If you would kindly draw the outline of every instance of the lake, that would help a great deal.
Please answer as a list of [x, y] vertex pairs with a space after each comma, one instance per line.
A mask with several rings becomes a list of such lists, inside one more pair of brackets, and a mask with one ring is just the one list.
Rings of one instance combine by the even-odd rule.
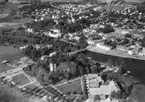
[[[127, 70], [131, 71], [131, 75], [135, 77], [136, 78], [140, 79], [141, 81], [145, 82], [145, 61], [144, 60], [140, 60], [125, 58], [121, 58], [124, 60], [125, 64]], [[108, 55], [103, 54], [95, 52], [90, 51], [86, 51], [85, 54], [87, 57], [90, 57], [94, 60], [102, 62], [106, 62], [109, 60], [107, 59], [112, 59], [114, 61], [119, 58], [119, 57]]]

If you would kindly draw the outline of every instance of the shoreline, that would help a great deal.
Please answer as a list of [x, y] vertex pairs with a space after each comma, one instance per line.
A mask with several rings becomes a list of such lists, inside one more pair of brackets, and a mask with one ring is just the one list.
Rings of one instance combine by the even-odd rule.
[[86, 50], [90, 51], [103, 54], [108, 55], [119, 57], [126, 58], [134, 59], [138, 60], [142, 60], [145, 61], [145, 56], [135, 55], [130, 55], [126, 53], [114, 51], [115, 50], [106, 51], [103, 49], [95, 48], [91, 48]]

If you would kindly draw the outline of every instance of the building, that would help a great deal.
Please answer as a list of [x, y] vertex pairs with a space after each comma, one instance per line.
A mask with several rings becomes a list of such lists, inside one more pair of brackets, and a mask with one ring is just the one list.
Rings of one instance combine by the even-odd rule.
[[[113, 102], [115, 101], [111, 101], [111, 99], [110, 101], [112, 92], [119, 92], [120, 90], [116, 83], [113, 81], [109, 81], [109, 80], [106, 82], [103, 81], [101, 77], [97, 74], [90, 74], [86, 76], [86, 82], [88, 90], [88, 94], [89, 98], [86, 102], [98, 102], [99, 99], [99, 102]], [[115, 102], [118, 102], [117, 99]]]
[[98, 43], [97, 45], [96, 43], [96, 47], [101, 48], [99, 49], [107, 50], [107, 51], [111, 50], [111, 47]]
[[45, 35], [55, 38], [57, 38], [61, 37], [61, 35], [60, 30], [56, 29], [51, 29], [49, 33], [45, 33]]

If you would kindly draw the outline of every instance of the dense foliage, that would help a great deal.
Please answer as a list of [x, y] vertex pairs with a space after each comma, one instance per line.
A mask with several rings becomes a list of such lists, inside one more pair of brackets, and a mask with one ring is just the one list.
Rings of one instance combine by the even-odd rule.
[[[60, 82], [60, 81], [65, 79], [66, 80], [74, 78], [88, 73], [99, 73], [101, 69], [100, 68], [100, 64], [99, 64], [95, 62], [93, 62], [85, 57], [83, 54], [79, 54], [78, 56], [73, 56], [69, 57], [69, 56], [64, 57], [64, 59], [59, 61], [60, 62], [56, 62], [58, 58], [58, 59], [62, 57], [55, 57], [56, 56], [49, 58], [48, 57], [46, 61], [38, 62], [37, 63], [37, 64], [29, 66], [30, 67], [25, 68], [25, 70], [28, 74], [37, 78], [43, 85], [54, 84], [58, 82]], [[56, 70], [55, 70], [51, 72], [50, 69], [49, 65], [50, 61], [52, 64], [52, 62], [57, 64]], [[63, 69], [59, 69], [59, 67], [58, 67], [61, 63], [65, 63], [68, 67], [64, 67]]]

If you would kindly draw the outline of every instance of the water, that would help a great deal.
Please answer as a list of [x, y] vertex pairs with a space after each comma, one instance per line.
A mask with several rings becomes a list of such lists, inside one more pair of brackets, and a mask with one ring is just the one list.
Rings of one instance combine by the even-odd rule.
[[[145, 82], [145, 61], [143, 60], [139, 60], [127, 58], [121, 58], [124, 60], [126, 68], [125, 66], [125, 68], [130, 71], [131, 71], [131, 75], [138, 79], [139, 79], [143, 82]], [[90, 51], [86, 51], [85, 54], [87, 57], [90, 57], [94, 60], [102, 62], [107, 62], [110, 58], [114, 61], [119, 58], [119, 57], [108, 55], [103, 54]]]

